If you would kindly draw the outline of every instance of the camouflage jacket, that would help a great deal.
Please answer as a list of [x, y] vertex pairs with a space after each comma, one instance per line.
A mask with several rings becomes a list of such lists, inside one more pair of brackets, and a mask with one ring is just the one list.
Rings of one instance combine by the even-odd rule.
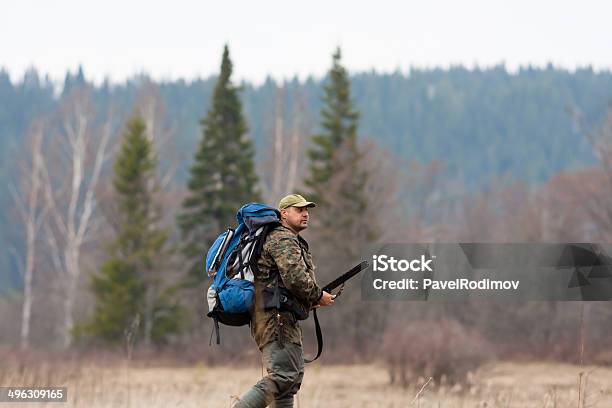
[[277, 284], [288, 289], [306, 310], [317, 304], [322, 294], [322, 290], [316, 284], [314, 272], [314, 266], [307, 242], [301, 237], [284, 226], [280, 225], [269, 232], [262, 249], [261, 255], [257, 262], [258, 270], [255, 277], [255, 303], [252, 313], [251, 333], [260, 349], [265, 345], [276, 340], [302, 345], [302, 332], [297, 320], [290, 312], [282, 311], [278, 313], [274, 310], [264, 310], [262, 290], [266, 287], [275, 288]]

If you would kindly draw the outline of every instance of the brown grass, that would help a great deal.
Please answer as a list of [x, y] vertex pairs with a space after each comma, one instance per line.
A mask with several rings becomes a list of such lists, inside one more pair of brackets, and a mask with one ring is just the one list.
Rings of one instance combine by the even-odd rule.
[[[594, 367], [549, 363], [506, 363], [495, 364], [480, 369], [471, 378], [471, 386], [462, 388], [427, 385], [416, 400], [415, 398], [425, 381], [412, 384], [406, 389], [390, 385], [387, 372], [383, 366], [374, 365], [328, 366], [316, 363], [307, 367], [305, 379], [296, 403], [298, 408], [383, 407], [418, 407], [423, 408], [454, 407], [471, 407], [564, 408], [577, 407], [579, 372], [589, 373], [584, 407], [612, 408], [612, 368]], [[132, 365], [128, 370], [127, 363], [118, 360], [102, 362], [72, 360], [14, 366], [0, 373], [0, 386], [68, 386], [69, 404], [15, 404], [16, 407], [64, 406], [87, 407], [230, 407], [231, 396], [240, 395], [261, 377], [261, 368], [212, 367], [201, 365], [186, 367], [145, 367]]]

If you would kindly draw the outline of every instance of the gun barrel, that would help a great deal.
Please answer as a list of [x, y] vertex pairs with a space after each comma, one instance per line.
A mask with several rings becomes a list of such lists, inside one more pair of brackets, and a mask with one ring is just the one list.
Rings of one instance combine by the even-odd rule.
[[361, 263], [355, 266], [345, 273], [328, 284], [323, 287], [323, 291], [325, 291], [329, 293], [336, 288], [362, 271], [369, 267], [369, 263], [366, 261], [362, 261]]

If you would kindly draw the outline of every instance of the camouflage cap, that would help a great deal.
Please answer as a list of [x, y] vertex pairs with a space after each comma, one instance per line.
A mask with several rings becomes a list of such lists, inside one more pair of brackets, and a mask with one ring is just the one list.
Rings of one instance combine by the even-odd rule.
[[281, 199], [278, 205], [279, 210], [285, 209], [292, 206], [295, 207], [316, 207], [316, 203], [307, 201], [304, 197], [298, 194], [291, 194], [286, 196]]

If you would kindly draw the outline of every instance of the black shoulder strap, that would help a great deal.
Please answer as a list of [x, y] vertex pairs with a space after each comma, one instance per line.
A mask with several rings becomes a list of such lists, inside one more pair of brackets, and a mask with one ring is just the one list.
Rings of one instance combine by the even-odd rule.
[[269, 233], [280, 224], [273, 222], [263, 226], [263, 230], [258, 238], [255, 243], [251, 258], [249, 261], [252, 270], [254, 274], [258, 274], [259, 270], [257, 264], [260, 257], [266, 240]]
[[262, 249], [268, 235], [274, 228], [279, 225], [279, 224], [275, 222], [271, 222], [273, 223], [266, 224], [263, 228], [262, 232], [256, 243], [253, 253], [252, 258], [257, 259], [261, 254]]
[[315, 329], [317, 340], [317, 352], [314, 358], [310, 359], [304, 359], [305, 363], [310, 363], [314, 361], [319, 358], [322, 352], [323, 346], [323, 342], [322, 331], [319, 322], [316, 309], [313, 310], [313, 314], [315, 325]]

